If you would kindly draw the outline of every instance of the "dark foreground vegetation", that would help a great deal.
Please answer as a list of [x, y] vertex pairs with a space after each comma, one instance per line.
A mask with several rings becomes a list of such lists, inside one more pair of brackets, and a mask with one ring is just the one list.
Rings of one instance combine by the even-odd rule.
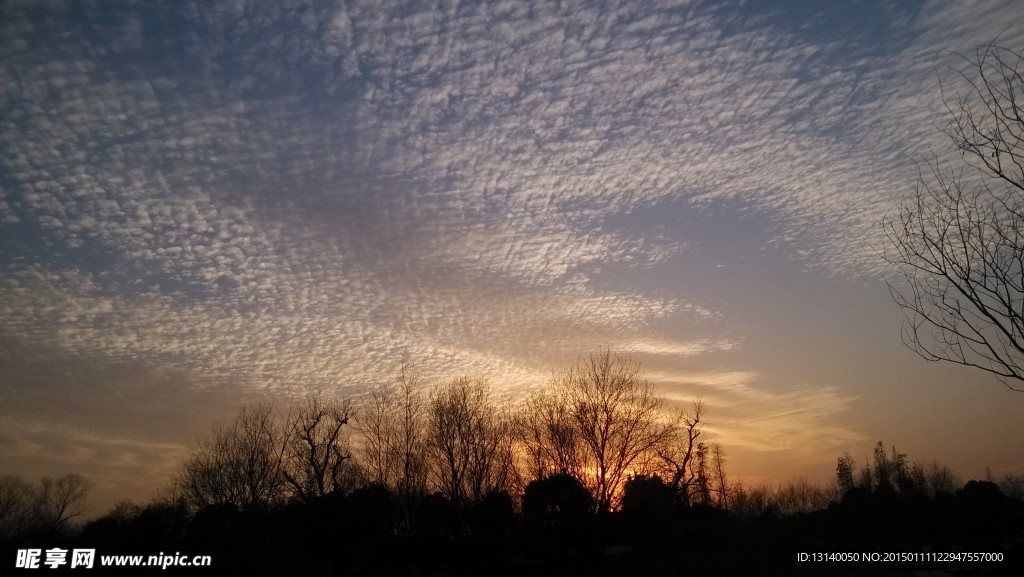
[[[212, 566], [191, 569], [172, 567], [166, 571], [226, 575], [542, 575], [587, 574], [629, 575], [854, 574], [908, 574], [914, 570], [941, 568], [959, 575], [1013, 575], [1022, 570], [1024, 503], [1006, 496], [995, 482], [971, 481], [953, 492], [928, 493], [882, 485], [853, 487], [839, 500], [817, 510], [783, 515], [782, 508], [799, 506], [776, 491], [759, 513], [680, 503], [659, 477], [638, 477], [628, 481], [619, 511], [595, 511], [590, 493], [571, 475], [557, 474], [529, 483], [519, 503], [509, 492], [489, 492], [478, 501], [459, 504], [438, 493], [403, 498], [383, 485], [369, 484], [346, 493], [340, 491], [304, 502], [295, 500], [275, 506], [243, 509], [227, 502], [192, 511], [185, 501], [154, 502], [144, 507], [122, 505], [77, 531], [42, 528], [10, 537], [4, 552], [4, 575], [12, 567], [17, 547], [95, 548], [101, 554], [150, 554], [178, 552], [211, 556]], [[925, 552], [1001, 552], [1003, 562], [796, 563], [799, 552], [878, 553]], [[138, 569], [108, 569], [108, 574], [138, 574]]]
[[[461, 377], [429, 389], [407, 373], [357, 399], [335, 400], [315, 395], [281, 413], [269, 405], [245, 406], [231, 422], [214, 424], [164, 493], [145, 507], [122, 501], [105, 515], [78, 527], [72, 523], [82, 516], [88, 483], [74, 475], [33, 485], [11, 475], [0, 479], [0, 540], [3, 544], [3, 575], [14, 566], [18, 549], [93, 548], [99, 555], [210, 555], [211, 567], [169, 567], [166, 571], [229, 575], [623, 575], [866, 574], [907, 575], [916, 570], [941, 569], [961, 575], [1015, 574], [1024, 558], [1024, 478], [962, 482], [940, 464], [921, 465], [879, 442], [869, 463], [859, 466], [847, 453], [838, 458], [834, 483], [822, 488], [801, 479], [779, 487], [748, 487], [727, 478], [723, 448], [704, 440], [704, 405], [699, 401], [683, 411], [660, 399], [632, 361], [603, 352], [587, 357], [516, 406], [501, 403], [481, 381]], [[950, 563], [924, 559], [867, 562], [863, 557], [874, 553], [1001, 553], [1003, 561]], [[797, 561], [799, 554], [858, 554], [860, 562]], [[95, 568], [90, 573], [139, 574], [140, 568]]]

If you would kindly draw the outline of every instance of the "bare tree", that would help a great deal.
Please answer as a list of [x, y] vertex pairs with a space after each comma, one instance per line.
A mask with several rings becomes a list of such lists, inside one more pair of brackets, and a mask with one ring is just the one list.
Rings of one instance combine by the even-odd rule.
[[761, 515], [775, 505], [773, 492], [766, 486], [745, 487], [742, 483], [737, 482], [731, 489], [732, 497], [730, 504], [730, 510], [741, 518], [747, 519], [757, 517]]
[[346, 430], [352, 410], [350, 402], [326, 399], [319, 393], [308, 397], [303, 404], [291, 409], [286, 420], [284, 463], [282, 474], [292, 494], [306, 503], [335, 491], [350, 488], [354, 481], [348, 470], [347, 461], [351, 458]]
[[404, 368], [394, 383], [380, 384], [372, 388], [360, 402], [360, 409], [355, 420], [355, 425], [360, 434], [360, 464], [369, 480], [388, 487], [404, 498], [421, 494], [426, 490], [427, 470], [425, 461], [426, 447], [426, 404], [423, 397], [421, 380]]
[[772, 500], [778, 514], [784, 516], [791, 516], [823, 509], [828, 506], [830, 499], [829, 489], [812, 483], [804, 477], [800, 477], [785, 484], [780, 484], [775, 492]]
[[367, 479], [371, 482], [386, 486], [393, 487], [395, 463], [397, 457], [393, 450], [395, 431], [395, 398], [391, 387], [379, 383], [369, 391], [360, 401], [360, 407], [355, 420], [355, 427], [360, 432], [359, 463]]
[[57, 478], [45, 477], [41, 479], [39, 491], [36, 502], [36, 517], [44, 528], [50, 530], [55, 530], [65, 527], [68, 522], [85, 514], [90, 510], [85, 500], [92, 484], [77, 474], [69, 474]]
[[554, 474], [566, 473], [578, 479], [583, 477], [583, 450], [580, 439], [571, 417], [557, 392], [540, 391], [532, 394], [525, 399], [515, 419], [515, 427], [516, 437], [526, 461], [524, 467], [531, 479], [541, 479]]
[[556, 378], [555, 387], [563, 397], [563, 403], [583, 450], [583, 482], [591, 491], [599, 510], [610, 510], [616, 507], [628, 474], [645, 474], [646, 460], [660, 443], [671, 434], [672, 426], [666, 420], [664, 401], [642, 375], [636, 362], [604, 350], [583, 358]]
[[926, 360], [951, 362], [980, 369], [996, 375], [1009, 389], [1024, 392], [1024, 76], [1024, 53], [991, 44], [978, 49], [973, 58], [965, 58], [967, 68], [956, 71], [962, 87], [953, 91], [944, 88], [943, 97], [951, 118], [944, 131], [964, 160], [961, 166], [951, 167], [937, 159], [920, 171], [915, 195], [884, 221], [889, 246], [882, 256], [901, 270], [901, 281], [889, 283], [892, 297], [905, 313], [904, 342]]
[[427, 406], [424, 396], [422, 381], [404, 366], [394, 382], [377, 384], [360, 399], [355, 420], [355, 427], [359, 433], [357, 446], [358, 454], [357, 462], [367, 480], [390, 489], [397, 498], [396, 529], [403, 533], [414, 531], [418, 502], [427, 491], [428, 479], [427, 450]]
[[262, 508], [283, 497], [284, 481], [282, 470], [282, 460], [284, 448], [283, 435], [275, 419], [272, 407], [268, 404], [245, 405], [232, 422], [215, 424], [209, 437], [200, 441], [197, 449], [187, 460], [177, 481], [186, 500], [196, 508], [223, 503], [231, 503], [242, 509]]
[[[875, 478], [874, 483], [876, 488], [882, 488], [886, 487], [896, 489], [896, 485], [894, 481], [896, 475], [897, 463], [895, 459], [889, 459], [886, 453], [884, 445], [880, 440], [873, 449], [873, 457], [875, 465], [873, 470]], [[896, 453], [895, 446], [892, 453]]]
[[696, 457], [700, 452], [700, 447], [704, 445], [699, 441], [705, 424], [704, 417], [706, 410], [702, 400], [696, 399], [689, 410], [681, 412], [675, 420], [676, 425], [671, 428], [655, 449], [661, 463], [661, 471], [667, 480], [668, 485], [683, 503], [690, 503], [692, 494], [697, 492], [698, 480], [701, 476]]
[[487, 492], [507, 489], [513, 480], [514, 468], [510, 428], [507, 417], [494, 406], [487, 386], [483, 381], [461, 377], [446, 383], [436, 390], [430, 398], [428, 416], [428, 443], [431, 469], [440, 490], [456, 503], [479, 501]]
[[38, 486], [26, 481], [15, 475], [6, 475], [0, 479], [0, 539], [32, 532], [50, 533], [66, 529], [70, 522], [85, 515], [90, 508], [85, 500], [93, 484], [78, 474], [68, 474], [57, 478], [42, 477]]
[[958, 488], [962, 487], [963, 483], [959, 476], [947, 466], [933, 460], [928, 466], [925, 476], [928, 491], [931, 496], [944, 493], [952, 495]]
[[709, 448], [707, 444], [699, 441], [694, 452], [693, 463], [693, 481], [690, 487], [689, 494], [689, 502], [695, 504], [710, 505], [713, 503], [711, 495], [711, 474], [709, 469], [708, 456]]
[[729, 490], [725, 468], [725, 463], [726, 459], [725, 452], [719, 444], [715, 443], [711, 449], [711, 471], [713, 482], [713, 490], [716, 502], [719, 507], [727, 509], [729, 506]]
[[5, 475], [0, 480], [0, 539], [20, 534], [29, 529], [33, 522], [34, 506], [37, 498], [35, 489], [31, 483], [24, 481], [17, 475]]

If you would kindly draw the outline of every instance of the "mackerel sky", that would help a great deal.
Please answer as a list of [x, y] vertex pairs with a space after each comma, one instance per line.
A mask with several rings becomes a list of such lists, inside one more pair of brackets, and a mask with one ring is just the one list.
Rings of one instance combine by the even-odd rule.
[[710, 435], [725, 447], [733, 475], [755, 482], [832, 475], [836, 456], [847, 450], [862, 461], [879, 439], [926, 463], [938, 458], [968, 477], [1024, 472], [1024, 396], [983, 375], [950, 365], [928, 364], [900, 344], [901, 317], [884, 283], [882, 219], [914, 187], [917, 160], [949, 153], [940, 87], [955, 91], [960, 57], [995, 39], [1016, 51], [1024, 47], [1024, 5], [1018, 2], [615, 2], [429, 2], [403, 1], [65, 2], [11, 0], [0, 8], [0, 471], [28, 477], [77, 471], [96, 481], [99, 503], [127, 497], [143, 502], [168, 481], [199, 434], [246, 402], [270, 398], [281, 406], [313, 390], [351, 397], [407, 367], [432, 381], [468, 374], [483, 377], [512, 401], [582, 355], [603, 346], [634, 357], [663, 394], [681, 404], [701, 395], [709, 407]]

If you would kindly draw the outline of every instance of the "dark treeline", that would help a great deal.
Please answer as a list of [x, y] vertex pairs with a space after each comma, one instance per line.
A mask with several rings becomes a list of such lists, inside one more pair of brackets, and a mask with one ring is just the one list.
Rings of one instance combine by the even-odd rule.
[[19, 547], [91, 547], [99, 554], [210, 554], [217, 568], [241, 574], [388, 575], [619, 573], [741, 574], [753, 569], [792, 572], [798, 552], [908, 552], [961, 550], [1006, 553], [1003, 563], [972, 566], [976, 570], [1005, 571], [1021, 560], [1020, 532], [1024, 527], [1024, 482], [1018, 477], [963, 483], [938, 462], [923, 466], [879, 442], [871, 461], [859, 466], [847, 453], [838, 458], [835, 481], [825, 488], [800, 480], [776, 487], [747, 487], [728, 479], [724, 449], [705, 440], [705, 406], [698, 400], [685, 410], [673, 409], [643, 377], [636, 363], [602, 350], [556, 376], [550, 386], [513, 406], [500, 402], [480, 379], [457, 378], [429, 388], [407, 372], [355, 399], [332, 399], [316, 394], [280, 413], [268, 404], [244, 406], [232, 421], [215, 424], [182, 466], [169, 488], [145, 507], [122, 501], [105, 515], [74, 531], [70, 521], [81, 514], [87, 483], [75, 475], [44, 482], [40, 488], [8, 475], [0, 486], [0, 534], [8, 564]]

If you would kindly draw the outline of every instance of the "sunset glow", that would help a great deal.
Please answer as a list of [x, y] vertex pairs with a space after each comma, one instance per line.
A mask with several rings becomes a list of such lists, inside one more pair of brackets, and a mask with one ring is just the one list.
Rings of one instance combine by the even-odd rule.
[[583, 356], [603, 347], [635, 359], [660, 393], [682, 408], [699, 396], [707, 404], [707, 436], [726, 450], [731, 477], [769, 484], [799, 476], [829, 480], [843, 451], [864, 462], [879, 439], [927, 463], [936, 458], [968, 478], [1024, 472], [1024, 398], [990, 376], [957, 366], [927, 363], [900, 343], [901, 316], [884, 282], [893, 272], [880, 258], [883, 217], [915, 186], [917, 159], [950, 152], [940, 85], [980, 43], [1024, 47], [1024, 12], [1019, 2], [874, 3], [635, 1], [537, 3], [285, 2], [3, 2], [0, 21], [0, 471], [28, 478], [74, 472], [94, 481], [97, 513], [121, 498], [144, 502], [177, 471], [199, 435], [249, 401], [289, 402], [316, 390], [351, 398], [409, 368], [429, 383], [470, 374], [514, 402]]

